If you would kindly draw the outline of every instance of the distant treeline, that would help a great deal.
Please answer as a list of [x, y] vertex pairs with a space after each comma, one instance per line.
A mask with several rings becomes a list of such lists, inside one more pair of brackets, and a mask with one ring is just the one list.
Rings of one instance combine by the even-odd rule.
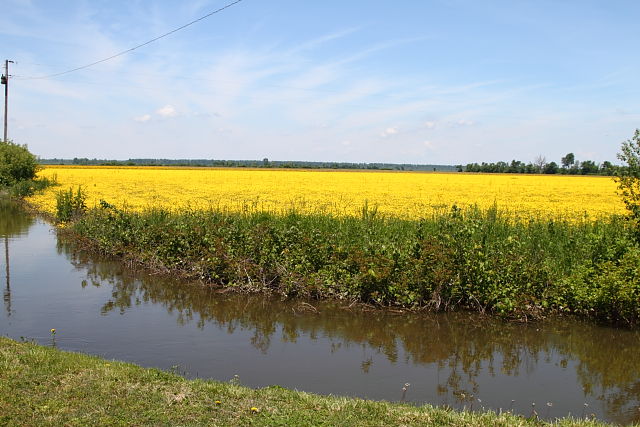
[[459, 170], [459, 167], [448, 165], [395, 164], [391, 163], [365, 163], [331, 162], [293, 161], [271, 161], [266, 158], [262, 160], [227, 160], [205, 159], [139, 159], [117, 160], [79, 158], [67, 159], [52, 158], [54, 159], [40, 159], [40, 164], [47, 165], [92, 165], [115, 166], [177, 166], [200, 167], [236, 167], [259, 168], [288, 168], [311, 169], [351, 169], [384, 170], [431, 171], [446, 171], [451, 172]]
[[613, 176], [622, 167], [607, 161], [598, 164], [591, 160], [581, 161], [576, 161], [572, 152], [561, 159], [560, 165], [553, 161], [547, 162], [545, 158], [540, 156], [533, 162], [526, 163], [516, 160], [510, 162], [482, 163], [470, 163], [465, 166], [459, 165], [409, 164], [379, 163], [322, 162], [304, 161], [271, 161], [266, 158], [262, 160], [227, 160], [205, 159], [137, 159], [119, 160], [79, 158], [67, 159], [56, 158], [50, 159], [39, 159], [40, 164], [47, 165], [89, 165], [112, 166], [170, 166], [203, 167], [285, 168], [298, 169], [332, 169], [355, 170], [391, 170], [414, 171], [461, 172], [507, 173], [546, 174], [595, 175]]
[[569, 153], [562, 158], [559, 166], [555, 161], [547, 162], [545, 158], [540, 156], [533, 162], [525, 163], [521, 161], [513, 160], [509, 163], [505, 162], [489, 163], [473, 163], [467, 164], [464, 168], [458, 165], [458, 171], [492, 173], [516, 173], [539, 174], [557, 174], [580, 175], [598, 175], [613, 176], [622, 167], [613, 164], [607, 160], [599, 164], [591, 160], [577, 161], [573, 153]]

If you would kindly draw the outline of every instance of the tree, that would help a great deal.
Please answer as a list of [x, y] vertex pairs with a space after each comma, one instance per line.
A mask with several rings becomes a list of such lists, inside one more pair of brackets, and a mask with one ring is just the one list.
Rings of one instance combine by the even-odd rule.
[[533, 164], [536, 166], [537, 170], [538, 174], [539, 173], [543, 172], [544, 168], [547, 163], [546, 157], [542, 155], [538, 155], [534, 160]]
[[608, 176], [614, 175], [617, 168], [615, 165], [614, 165], [609, 161], [605, 161], [601, 164], [600, 169], [600, 173], [603, 175], [610, 175]]
[[554, 162], [553, 161], [548, 163], [544, 166], [543, 173], [546, 174], [556, 174], [558, 171], [558, 165]]
[[530, 163], [527, 163], [524, 169], [524, 172], [528, 174], [533, 174], [538, 172], [537, 168], [533, 163], [529, 162]]
[[509, 173], [523, 173], [524, 171], [524, 164], [520, 161], [516, 161], [517, 160], [512, 160], [508, 170]]
[[26, 146], [12, 143], [13, 142], [0, 142], [0, 186], [9, 187], [21, 181], [25, 181], [34, 179], [39, 169], [39, 166], [35, 156], [29, 152]]
[[618, 159], [626, 163], [626, 167], [621, 168], [617, 171], [615, 179], [617, 183], [620, 194], [627, 208], [635, 219], [640, 219], [640, 129], [636, 129], [633, 138], [622, 143], [621, 152], [617, 154]]
[[568, 153], [567, 155], [561, 158], [561, 163], [564, 169], [568, 168], [574, 164], [575, 160], [575, 155], [572, 153]]
[[580, 163], [580, 171], [582, 175], [595, 174], [597, 174], [599, 170], [599, 166], [595, 162], [590, 160], [587, 160]]

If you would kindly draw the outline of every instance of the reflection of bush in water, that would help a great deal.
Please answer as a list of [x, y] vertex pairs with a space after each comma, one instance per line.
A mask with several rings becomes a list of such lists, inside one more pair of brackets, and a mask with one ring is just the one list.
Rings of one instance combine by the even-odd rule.
[[[260, 295], [223, 295], [207, 287], [182, 285], [155, 277], [136, 276], [120, 262], [94, 262], [83, 254], [73, 252], [60, 242], [60, 251], [67, 253], [76, 267], [86, 269], [89, 281], [96, 286], [107, 283], [113, 286], [112, 298], [101, 307], [104, 314], [118, 308], [123, 313], [133, 305], [148, 302], [162, 304], [169, 312], [178, 314], [178, 322], [182, 324], [196, 320], [200, 329], [210, 322], [231, 332], [238, 328], [255, 331], [251, 343], [264, 353], [268, 350], [272, 337], [280, 327], [283, 341], [295, 342], [300, 335], [307, 335], [312, 339], [321, 336], [338, 341], [331, 344], [334, 349], [351, 345], [368, 345], [395, 363], [398, 359], [400, 344], [411, 361], [417, 364], [431, 364], [450, 369], [449, 378], [437, 388], [440, 394], [451, 392], [460, 400], [469, 399], [470, 393], [476, 393], [476, 380], [485, 365], [492, 376], [497, 372], [515, 376], [533, 370], [540, 357], [550, 360], [553, 354], [561, 355], [560, 364], [566, 366], [569, 360], [575, 360], [578, 377], [586, 393], [603, 400], [612, 414], [619, 413], [628, 403], [640, 401], [640, 333], [622, 329], [599, 327], [590, 322], [570, 320], [549, 320], [532, 325], [511, 323], [464, 313], [451, 313], [444, 315], [393, 314], [377, 311], [346, 310], [331, 302], [318, 303], [319, 311], [314, 314], [301, 302], [270, 299]], [[462, 389], [465, 381], [472, 390]], [[497, 355], [501, 361], [500, 366], [495, 366]]]
[[22, 234], [27, 231], [34, 221], [33, 217], [28, 214], [17, 204], [7, 199], [0, 198], [0, 236], [10, 236]]

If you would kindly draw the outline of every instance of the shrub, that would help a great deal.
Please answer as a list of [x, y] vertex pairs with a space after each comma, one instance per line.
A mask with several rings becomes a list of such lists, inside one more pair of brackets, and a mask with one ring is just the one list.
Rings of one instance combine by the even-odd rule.
[[635, 133], [632, 139], [622, 143], [621, 151], [617, 156], [621, 161], [625, 162], [627, 166], [619, 170], [615, 178], [623, 200], [632, 217], [636, 219], [640, 219], [640, 129], [636, 129]]
[[531, 218], [526, 222], [516, 221], [496, 208], [488, 210], [452, 208], [419, 221], [404, 220], [370, 214], [359, 217], [333, 217], [326, 215], [247, 213], [151, 210], [140, 213], [123, 211], [102, 200], [99, 206], [77, 220], [68, 231], [93, 241], [100, 252], [136, 258], [139, 262], [168, 271], [178, 271], [189, 277], [249, 291], [268, 289], [285, 296], [328, 297], [357, 300], [367, 303], [439, 310], [472, 309], [508, 317], [536, 317], [545, 312], [573, 312], [625, 324], [637, 324], [640, 320], [640, 253], [624, 219], [613, 217], [592, 222], [573, 222]]
[[640, 249], [636, 246], [630, 246], [619, 259], [599, 263], [581, 268], [578, 272], [564, 281], [563, 288], [565, 299], [575, 312], [589, 315], [618, 323], [625, 323], [631, 325], [637, 324], [640, 317]]
[[80, 216], [86, 212], [86, 195], [80, 186], [74, 194], [73, 188], [69, 188], [69, 191], [60, 190], [56, 195], [56, 215], [58, 220], [64, 222], [69, 221]]
[[52, 178], [42, 177], [38, 179], [34, 180], [29, 180], [19, 181], [10, 188], [10, 192], [11, 196], [19, 198], [30, 196], [37, 192], [41, 191], [51, 186], [58, 185], [56, 176]]
[[36, 174], [40, 168], [34, 155], [30, 153], [25, 145], [21, 145], [10, 142], [0, 142], [0, 186], [8, 187], [12, 186], [21, 181], [32, 180], [35, 178]]

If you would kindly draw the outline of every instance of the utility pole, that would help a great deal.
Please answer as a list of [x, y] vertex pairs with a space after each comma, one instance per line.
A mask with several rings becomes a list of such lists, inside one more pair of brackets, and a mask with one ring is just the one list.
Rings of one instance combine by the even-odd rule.
[[5, 144], [8, 141], [7, 136], [7, 131], [8, 109], [8, 96], [9, 76], [10, 78], [9, 71], [9, 63], [14, 63], [14, 61], [9, 60], [5, 60], [5, 72], [3, 76], [2, 74], [1, 80], [1, 84], [5, 85], [4, 98], [4, 140]]

